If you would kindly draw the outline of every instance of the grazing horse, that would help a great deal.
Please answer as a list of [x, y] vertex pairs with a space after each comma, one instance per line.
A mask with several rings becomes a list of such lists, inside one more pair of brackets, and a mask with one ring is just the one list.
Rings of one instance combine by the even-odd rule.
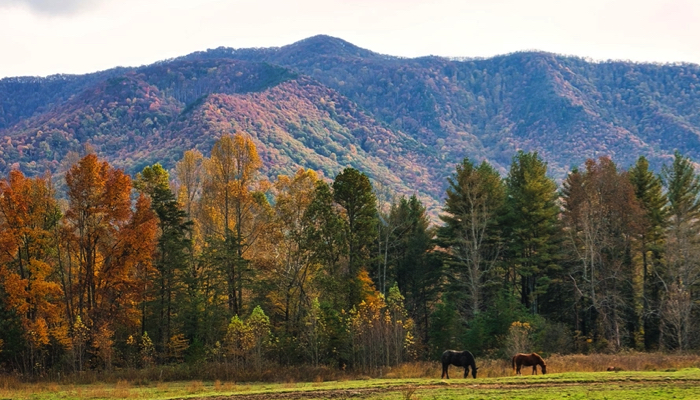
[[441, 360], [443, 368], [442, 369], [442, 378], [449, 379], [448, 370], [450, 364], [456, 366], [465, 368], [464, 375], [465, 379], [471, 366], [473, 379], [476, 379], [477, 375], [477, 369], [474, 357], [470, 351], [464, 351], [446, 350], [442, 355]]
[[537, 374], [537, 365], [541, 365], [542, 374], [546, 374], [546, 364], [542, 358], [536, 353], [526, 354], [520, 353], [512, 356], [512, 362], [513, 368], [516, 372], [517, 375], [521, 375], [521, 366], [533, 366], [533, 374]]

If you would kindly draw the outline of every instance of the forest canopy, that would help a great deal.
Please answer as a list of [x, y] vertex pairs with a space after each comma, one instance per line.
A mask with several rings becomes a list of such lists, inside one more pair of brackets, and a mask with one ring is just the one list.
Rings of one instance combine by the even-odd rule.
[[269, 180], [260, 172], [264, 164], [249, 134], [221, 135], [207, 155], [188, 149], [170, 172], [155, 162], [131, 176], [88, 151], [83, 157], [74, 156], [63, 177], [28, 177], [14, 169], [0, 183], [0, 368], [38, 377], [50, 371], [110, 370], [115, 367], [144, 367], [174, 363], [215, 362], [259, 370], [264, 363], [343, 366], [366, 372], [416, 359], [435, 359], [445, 348], [468, 348], [477, 356], [507, 357], [515, 352], [567, 353], [612, 352], [623, 350], [687, 350], [700, 348], [698, 326], [700, 179], [691, 160], [676, 152], [673, 162], [656, 175], [643, 156], [627, 171], [608, 158], [590, 159], [580, 168], [572, 169], [560, 186], [550, 176], [546, 161], [535, 152], [517, 152], [503, 177], [489, 162], [463, 158], [447, 181], [439, 224], [433, 224], [418, 196], [405, 197], [372, 180], [362, 171], [348, 166], [330, 180], [307, 168]]

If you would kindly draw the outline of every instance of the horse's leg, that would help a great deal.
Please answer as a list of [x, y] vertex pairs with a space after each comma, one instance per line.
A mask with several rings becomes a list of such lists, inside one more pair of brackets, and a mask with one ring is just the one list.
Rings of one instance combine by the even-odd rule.
[[518, 363], [516, 365], [516, 375], [521, 375], [521, 365], [522, 364]]
[[468, 374], [469, 368], [469, 366], [465, 366], [464, 374], [464, 378], [466, 379]]
[[533, 374], [536, 375], [537, 375], [537, 364], [533, 365]]
[[449, 367], [449, 364], [443, 364], [443, 378], [445, 379], [449, 379], [449, 375], [448, 371]]

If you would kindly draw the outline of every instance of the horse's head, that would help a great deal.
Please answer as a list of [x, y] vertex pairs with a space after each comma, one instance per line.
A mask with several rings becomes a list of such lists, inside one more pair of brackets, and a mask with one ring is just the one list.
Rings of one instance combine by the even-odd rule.
[[547, 367], [545, 363], [543, 361], [541, 365], [542, 374], [546, 374], [546, 367]]
[[475, 380], [477, 377], [477, 372], [478, 368], [474, 366], [472, 369], [472, 375]]

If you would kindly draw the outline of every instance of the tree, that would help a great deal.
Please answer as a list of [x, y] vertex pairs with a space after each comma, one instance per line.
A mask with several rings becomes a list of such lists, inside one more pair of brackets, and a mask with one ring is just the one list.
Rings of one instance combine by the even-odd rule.
[[30, 374], [41, 371], [35, 371], [35, 367], [44, 368], [44, 361], [42, 355], [51, 341], [67, 347], [67, 324], [59, 302], [64, 292], [54, 278], [56, 238], [55, 234], [61, 215], [48, 179], [41, 178], [28, 179], [20, 171], [11, 171], [9, 179], [0, 181], [0, 284], [4, 293], [4, 302], [0, 306], [17, 313], [23, 330], [22, 338], [28, 346], [28, 352], [22, 356], [24, 370]]
[[667, 347], [682, 350], [689, 348], [694, 332], [693, 321], [694, 303], [697, 299], [694, 293], [700, 283], [700, 251], [698, 239], [700, 215], [700, 178], [695, 172], [690, 160], [676, 151], [673, 164], [662, 168], [663, 180], [667, 190], [668, 209], [670, 217], [665, 250], [667, 263], [666, 270], [658, 274], [663, 286], [661, 336], [662, 343]]
[[[156, 340], [163, 352], [173, 334], [172, 320], [175, 310], [176, 300], [184, 300], [185, 294], [182, 290], [182, 281], [187, 268], [187, 257], [190, 246], [189, 235], [192, 223], [188, 221], [186, 212], [180, 208], [178, 201], [170, 188], [169, 175], [160, 164], [145, 167], [137, 176], [134, 183], [135, 187], [150, 198], [152, 209], [158, 218], [158, 242], [155, 256], [156, 284], [158, 301], [156, 307]], [[144, 323], [141, 332], [147, 331]]]
[[520, 151], [514, 157], [506, 182], [506, 201], [507, 213], [504, 220], [504, 229], [507, 242], [507, 260], [513, 267], [508, 278], [515, 284], [515, 279], [520, 278], [519, 289], [521, 302], [534, 313], [538, 313], [539, 296], [546, 293], [550, 282], [549, 273], [557, 269], [557, 248], [556, 244], [559, 208], [556, 203], [557, 197], [556, 185], [552, 179], [547, 176], [547, 164], [535, 153], [527, 153]]
[[[638, 300], [642, 292], [638, 279], [641, 275], [631, 257], [633, 241], [639, 231], [638, 221], [644, 216], [636, 198], [633, 187], [626, 173], [617, 171], [617, 166], [608, 158], [602, 156], [597, 164], [594, 160], [586, 161], [586, 172], [573, 171], [564, 184], [564, 212], [563, 217], [566, 228], [566, 236], [575, 256], [577, 263], [570, 276], [577, 301], [577, 312], [588, 317], [576, 321], [576, 328], [584, 333], [604, 338], [613, 350], [620, 349], [624, 344], [635, 345], [636, 336], [640, 328], [637, 310], [642, 307]], [[622, 343], [628, 337], [630, 342]]]
[[440, 284], [443, 278], [442, 261], [433, 250], [435, 230], [432, 226], [425, 207], [415, 195], [407, 199], [402, 197], [397, 206], [392, 207], [390, 219], [396, 222], [402, 229], [395, 231], [392, 240], [395, 244], [390, 253], [390, 263], [394, 272], [392, 277], [395, 281], [400, 291], [405, 294], [405, 304], [410, 316], [415, 323], [415, 333], [426, 345], [429, 340], [429, 317], [438, 293], [442, 288]]
[[440, 219], [445, 223], [438, 231], [439, 243], [448, 250], [447, 264], [451, 267], [453, 281], [457, 286], [466, 290], [468, 302], [468, 315], [474, 317], [482, 308], [484, 299], [482, 291], [500, 258], [502, 249], [500, 230], [498, 220], [505, 201], [505, 187], [499, 174], [485, 161], [477, 167], [467, 158], [457, 167], [456, 172], [448, 181], [447, 195]]
[[313, 344], [322, 348], [315, 349], [314, 352], [342, 365], [348, 362], [348, 350], [347, 333], [343, 312], [348, 310], [346, 300], [347, 270], [347, 253], [346, 222], [340, 215], [339, 211], [333, 201], [333, 194], [329, 185], [319, 179], [315, 185], [313, 200], [304, 213], [304, 228], [302, 240], [302, 248], [309, 252], [310, 261], [317, 272], [313, 278], [314, 283], [319, 289], [318, 307], [314, 312], [311, 323], [320, 328], [313, 332]]
[[176, 176], [180, 184], [178, 192], [178, 201], [183, 207], [189, 218], [192, 218], [195, 210], [195, 205], [197, 198], [201, 195], [202, 179], [202, 170], [203, 156], [198, 150], [189, 150], [184, 153], [182, 160], [176, 164]]
[[141, 302], [147, 273], [152, 267], [151, 260], [156, 240], [156, 217], [151, 210], [151, 201], [142, 194], [137, 200], [133, 210], [130, 196], [131, 190], [131, 179], [120, 170], [112, 168], [106, 161], [99, 161], [93, 153], [83, 158], [66, 173], [69, 206], [65, 216], [65, 238], [63, 250], [66, 252], [61, 271], [64, 292], [70, 297], [67, 302], [67, 312], [72, 322], [78, 314], [83, 317], [83, 321], [89, 328], [118, 323], [128, 326], [135, 324], [139, 313], [133, 305]]
[[280, 176], [275, 184], [276, 195], [274, 207], [275, 216], [274, 233], [269, 238], [275, 242], [270, 251], [273, 255], [272, 272], [271, 280], [272, 286], [268, 296], [277, 310], [281, 313], [284, 326], [284, 330], [287, 335], [297, 336], [302, 328], [301, 323], [311, 307], [312, 299], [317, 296], [312, 285], [312, 280], [318, 269], [318, 264], [312, 261], [310, 250], [304, 246], [303, 236], [309, 222], [304, 216], [314, 198], [314, 192], [318, 178], [313, 171], [301, 169], [292, 177]]
[[202, 291], [202, 286], [205, 280], [203, 271], [205, 263], [197, 256], [201, 253], [204, 246], [200, 223], [201, 206], [200, 201], [203, 176], [203, 156], [198, 150], [188, 150], [183, 154], [183, 158], [175, 165], [176, 177], [179, 183], [178, 192], [178, 202], [186, 213], [186, 218], [191, 224], [187, 232], [188, 246], [187, 263], [188, 267], [183, 279], [187, 292], [186, 301], [183, 305], [185, 312], [184, 331], [190, 341], [194, 342], [201, 326], [202, 315], [207, 313], [203, 311], [207, 304]]
[[353, 283], [348, 285], [347, 307], [349, 308], [360, 300], [359, 284], [357, 278], [361, 268], [369, 266], [370, 246], [376, 240], [376, 221], [377, 215], [376, 200], [369, 178], [364, 174], [353, 168], [347, 168], [337, 175], [333, 183], [333, 198], [342, 208], [344, 212], [346, 235], [348, 243], [348, 277]]
[[224, 135], [214, 145], [211, 152], [211, 157], [204, 162], [205, 176], [203, 184], [205, 206], [209, 213], [208, 235], [220, 243], [223, 248], [220, 257], [228, 287], [228, 302], [230, 311], [235, 314], [239, 314], [242, 308], [243, 282], [247, 261], [243, 255], [255, 241], [260, 232], [256, 219], [260, 207], [265, 199], [254, 194], [255, 175], [261, 164], [255, 145], [250, 138], [241, 134]]
[[644, 217], [640, 226], [639, 251], [641, 255], [643, 268], [643, 315], [644, 347], [648, 350], [654, 349], [659, 344], [659, 323], [661, 286], [658, 277], [663, 271], [663, 253], [665, 229], [668, 215], [667, 199], [663, 191], [661, 178], [649, 170], [649, 164], [644, 156], [640, 156], [635, 165], [629, 172], [629, 177], [635, 191], [635, 195], [644, 213]]

